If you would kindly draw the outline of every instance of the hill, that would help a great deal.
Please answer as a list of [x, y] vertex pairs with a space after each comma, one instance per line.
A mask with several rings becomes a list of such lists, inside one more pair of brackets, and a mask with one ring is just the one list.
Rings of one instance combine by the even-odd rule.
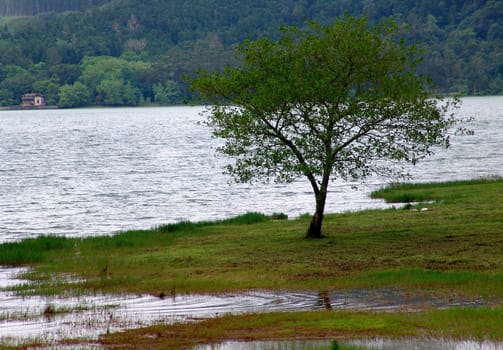
[[[431, 76], [439, 93], [461, 92], [468, 94], [503, 94], [503, 26], [500, 20], [503, 16], [503, 4], [500, 0], [434, 1], [378, 0], [370, 2], [363, 0], [305, 0], [255, 1], [251, 2], [212, 0], [111, 0], [107, 1], [89, 0], [78, 1], [48, 0], [2, 0], [0, 6], [19, 4], [37, 3], [50, 11], [29, 17], [0, 19], [0, 70], [0, 105], [19, 104], [22, 93], [35, 91], [45, 93], [49, 103], [70, 107], [89, 104], [134, 105], [152, 102], [163, 104], [179, 103], [191, 96], [182, 78], [185, 74], [193, 74], [197, 68], [220, 69], [226, 64], [236, 64], [232, 46], [246, 39], [275, 34], [281, 24], [297, 24], [302, 26], [306, 20], [313, 19], [325, 24], [345, 12], [355, 15], [365, 14], [372, 23], [392, 15], [399, 23], [411, 26], [405, 35], [407, 40], [417, 42], [424, 48], [424, 60], [419, 72]], [[58, 12], [76, 8], [80, 11]]]
[[104, 3], [106, 0], [0, 0], [0, 16], [31, 16], [45, 12], [59, 12], [75, 10], [83, 10], [92, 6]]

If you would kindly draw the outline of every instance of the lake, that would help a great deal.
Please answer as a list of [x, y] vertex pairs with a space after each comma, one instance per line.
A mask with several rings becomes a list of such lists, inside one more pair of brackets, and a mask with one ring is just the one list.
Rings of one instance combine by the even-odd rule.
[[[292, 217], [314, 210], [314, 200], [310, 188], [304, 180], [289, 185], [267, 184], [241, 185], [231, 184], [221, 171], [227, 159], [214, 153], [220, 141], [211, 138], [211, 130], [202, 124], [201, 107], [170, 107], [166, 108], [140, 108], [16, 111], [0, 111], [0, 242], [13, 241], [41, 234], [61, 234], [71, 236], [82, 236], [108, 234], [132, 228], [148, 228], [156, 225], [184, 220], [208, 220], [233, 216], [249, 211], [258, 211], [266, 213], [283, 212]], [[56, 341], [68, 337], [87, 337], [94, 339], [103, 332], [143, 326], [166, 320], [178, 321], [198, 317], [213, 317], [218, 313], [282, 310], [319, 309], [317, 293], [298, 292], [280, 294], [260, 292], [214, 296], [200, 295], [161, 299], [145, 295], [100, 295], [62, 298], [33, 296], [21, 297], [6, 291], [0, 291], [0, 342], [15, 343], [37, 338]], [[474, 178], [503, 175], [503, 97], [465, 97], [460, 116], [475, 118], [467, 127], [475, 130], [475, 136], [453, 137], [451, 149], [439, 151], [436, 155], [409, 169], [414, 181], [437, 181]], [[363, 184], [338, 182], [332, 185], [327, 204], [327, 213], [386, 207], [384, 202], [368, 198], [369, 191], [387, 184], [391, 179], [373, 178]], [[352, 291], [347, 294], [335, 292], [331, 296], [334, 307], [364, 309], [415, 308], [415, 303], [384, 291], [372, 291], [372, 296]], [[15, 278], [26, 269], [0, 268], [0, 289], [24, 282]], [[443, 343], [438, 349], [500, 349], [503, 344], [458, 343], [447, 346]], [[83, 308], [81, 312], [65, 313], [49, 318], [43, 312], [48, 307], [75, 309]], [[243, 344], [222, 344], [222, 349], [243, 348]], [[383, 348], [405, 348], [400, 342]], [[477, 301], [465, 300], [463, 305], [477, 305]], [[257, 348], [265, 348], [260, 344], [248, 344]], [[429, 342], [425, 348], [433, 348]]]
[[[210, 129], [203, 124], [202, 107], [184, 107], [7, 111], [0, 111], [0, 242], [13, 241], [42, 234], [58, 234], [70, 236], [102, 235], [135, 228], [149, 228], [157, 225], [185, 220], [199, 221], [231, 217], [250, 211], [258, 211], [268, 214], [282, 212], [293, 217], [314, 211], [314, 197], [307, 182], [302, 179], [292, 184], [258, 184], [248, 185], [229, 183], [231, 179], [221, 173], [228, 159], [214, 152], [221, 141], [212, 138]], [[438, 181], [503, 175], [503, 97], [464, 97], [459, 116], [471, 116], [475, 119], [467, 126], [476, 132], [473, 136], [453, 136], [451, 149], [439, 150], [436, 155], [409, 169], [414, 181]], [[335, 182], [331, 185], [326, 212], [338, 212], [387, 207], [382, 201], [368, 198], [369, 192], [390, 182], [388, 178], [372, 178], [364, 183]]]

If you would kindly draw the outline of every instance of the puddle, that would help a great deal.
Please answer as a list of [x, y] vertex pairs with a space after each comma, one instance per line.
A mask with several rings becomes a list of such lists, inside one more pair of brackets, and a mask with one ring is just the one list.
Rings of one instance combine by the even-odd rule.
[[353, 350], [359, 349], [386, 350], [503, 350], [503, 343], [499, 343], [486, 341], [480, 342], [468, 340], [461, 341], [442, 339], [387, 339], [377, 338], [379, 339], [336, 341], [322, 341], [318, 340], [308, 341], [283, 341], [275, 342], [269, 341], [247, 342], [230, 341], [219, 344], [199, 346], [193, 350], [295, 350], [300, 349], [304, 350], [327, 349], [325, 350], [350, 348]]
[[392, 290], [353, 290], [318, 293], [313, 292], [261, 291], [252, 291], [244, 293], [213, 295], [182, 295], [173, 297], [161, 298], [148, 295], [95, 295], [70, 298], [43, 297], [37, 296], [21, 297], [4, 289], [26, 281], [16, 279], [18, 275], [27, 270], [0, 268], [0, 292], [0, 343], [18, 344], [34, 339], [42, 339], [46, 342], [53, 343], [66, 338], [97, 339], [101, 334], [145, 326], [160, 322], [169, 323], [184, 321], [192, 321], [214, 317], [224, 314], [237, 314], [249, 312], [293, 311], [324, 309], [393, 310], [418, 310], [430, 307], [471, 306], [485, 305], [482, 300], [460, 300], [449, 302], [426, 295], [422, 296], [412, 296]]

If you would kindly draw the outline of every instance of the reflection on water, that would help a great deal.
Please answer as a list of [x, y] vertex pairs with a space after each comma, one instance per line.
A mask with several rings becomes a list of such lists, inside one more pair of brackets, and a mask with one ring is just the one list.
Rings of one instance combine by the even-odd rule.
[[360, 346], [364, 349], [389, 350], [503, 350], [503, 342], [497, 342], [486, 341], [464, 340], [434, 339], [403, 339], [399, 340], [387, 339], [374, 339], [370, 340], [358, 340], [350, 341], [344, 344]]
[[[446, 300], [430, 295], [412, 295], [393, 290], [346, 290], [344, 291], [306, 292], [276, 291], [252, 291], [244, 293], [231, 293], [219, 295], [183, 295], [161, 298], [149, 295], [99, 295], [64, 298], [34, 296], [21, 298], [10, 292], [0, 291], [0, 342], [9, 342], [14, 343], [29, 339], [39, 338], [49, 341], [55, 341], [65, 338], [82, 338], [95, 339], [101, 334], [150, 325], [159, 322], [172, 322], [200, 320], [225, 314], [240, 314], [250, 312], [293, 311], [329, 309], [340, 310], [379, 310], [383, 311], [404, 310], [419, 310], [432, 307], [469, 306], [485, 305], [484, 301], [475, 299], [455, 300]], [[10, 284], [23, 282], [16, 279], [11, 269], [0, 269], [0, 279], [8, 280], [9, 276], [14, 278]], [[18, 273], [24, 270], [18, 269]]]
[[194, 350], [343, 350], [347, 349], [356, 350], [438, 350], [503, 350], [503, 343], [499, 342], [464, 340], [434, 339], [422, 338], [400, 339], [387, 339], [380, 338], [376, 339], [336, 341], [325, 341], [321, 340], [305, 341], [267, 341], [247, 342], [231, 341], [222, 343], [196, 347]]
[[337, 349], [337, 346], [341, 343], [328, 340], [298, 340], [294, 341], [259, 341], [249, 342], [231, 341], [215, 344], [198, 346], [193, 350], [295, 350], [300, 349], [304, 350]]

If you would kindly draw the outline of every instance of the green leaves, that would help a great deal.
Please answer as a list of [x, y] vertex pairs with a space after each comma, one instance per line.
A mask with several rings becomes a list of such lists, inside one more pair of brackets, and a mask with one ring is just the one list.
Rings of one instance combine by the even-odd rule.
[[209, 124], [213, 126], [215, 136], [224, 138], [226, 142], [220, 151], [235, 158], [237, 162], [226, 169], [238, 181], [248, 182], [257, 179], [283, 181], [290, 181], [299, 176], [307, 176], [316, 195], [317, 209], [322, 216], [329, 180], [333, 178], [359, 179], [375, 173], [398, 174], [399, 170], [389, 165], [401, 161], [413, 163], [432, 153], [433, 146], [448, 146], [447, 130], [458, 121], [448, 114], [450, 102], [443, 103], [431, 100], [426, 92], [428, 80], [416, 74], [415, 69], [419, 61], [416, 47], [407, 45], [399, 38], [397, 26], [390, 19], [376, 26], [370, 26], [365, 18], [344, 16], [327, 26], [322, 26], [313, 21], [306, 30], [295, 27], [283, 28], [281, 37], [276, 41], [265, 38], [244, 43], [239, 49], [244, 61], [241, 66], [212, 74], [201, 72], [191, 86], [214, 105], [210, 107]]
[[64, 108], [79, 107], [87, 105], [90, 101], [91, 97], [91, 92], [88, 87], [83, 84], [79, 82], [76, 82], [72, 85], [65, 85], [60, 88], [59, 99], [59, 105]]
[[372, 28], [365, 18], [343, 16], [330, 25], [324, 27], [312, 21], [309, 28], [286, 27], [282, 29], [282, 36], [276, 41], [264, 38], [244, 43], [239, 49], [244, 61], [239, 68], [228, 68], [222, 73], [210, 74], [202, 71], [192, 86], [215, 105], [211, 108], [210, 124], [215, 127], [215, 135], [227, 139], [227, 144], [221, 151], [238, 158], [239, 166], [231, 168], [236, 178], [264, 177], [289, 178], [300, 175], [321, 176], [328, 171], [331, 175], [348, 177], [345, 167], [362, 167], [367, 175], [379, 169], [371, 164], [376, 157], [415, 162], [424, 154], [428, 154], [431, 146], [445, 144], [444, 134], [454, 120], [445, 119], [435, 102], [428, 102], [425, 91], [427, 79], [414, 74], [418, 60], [416, 46], [406, 46], [399, 37], [396, 25], [390, 19]]

